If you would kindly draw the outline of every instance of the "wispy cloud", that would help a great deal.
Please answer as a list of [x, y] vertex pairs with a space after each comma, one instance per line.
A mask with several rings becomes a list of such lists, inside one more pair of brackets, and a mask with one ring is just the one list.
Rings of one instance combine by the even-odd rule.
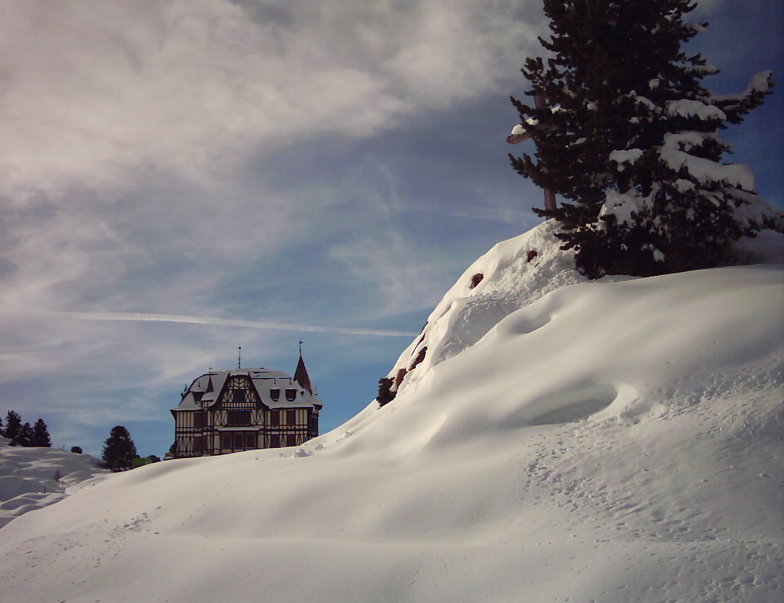
[[264, 3], [223, 0], [85, 1], [74, 3], [29, 0], [4, 5], [0, 28], [0, 43], [4, 58], [0, 106], [4, 129], [0, 150], [1, 190], [18, 200], [33, 193], [63, 194], [75, 187], [96, 190], [124, 190], [141, 181], [174, 176], [212, 185], [257, 152], [274, 152], [291, 142], [323, 136], [363, 137], [394, 127], [401, 118], [483, 93], [519, 61], [517, 50], [534, 32], [525, 20], [508, 19], [516, 2], [494, 0], [480, 4], [464, 0], [436, 4], [429, 1], [348, 3], [336, 0], [313, 3]]
[[390, 337], [414, 337], [418, 333], [403, 331], [341, 327], [257, 321], [163, 314], [127, 313], [97, 312], [52, 312], [51, 315], [75, 319], [97, 321], [125, 321], [181, 323], [277, 330], [328, 333], [336, 333], [348, 335]]

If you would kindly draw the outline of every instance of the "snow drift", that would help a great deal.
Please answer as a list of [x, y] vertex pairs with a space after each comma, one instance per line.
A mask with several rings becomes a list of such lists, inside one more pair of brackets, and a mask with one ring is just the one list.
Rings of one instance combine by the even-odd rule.
[[7, 438], [0, 437], [0, 528], [22, 514], [57, 502], [69, 493], [76, 491], [81, 483], [108, 472], [100, 467], [96, 459], [86, 454], [76, 454], [53, 448], [9, 446]]
[[127, 601], [293, 600], [302, 601], [634, 601], [679, 599], [693, 601], [771, 601], [781, 595], [784, 560], [784, 407], [782, 396], [784, 345], [784, 268], [777, 266], [732, 267], [620, 282], [581, 282], [545, 225], [498, 245], [465, 272], [433, 313], [423, 333], [403, 353], [390, 376], [405, 368], [396, 399], [382, 408], [374, 402], [345, 425], [301, 447], [159, 463], [108, 478], [52, 506], [18, 518], [0, 531], [0, 574], [8, 600]]

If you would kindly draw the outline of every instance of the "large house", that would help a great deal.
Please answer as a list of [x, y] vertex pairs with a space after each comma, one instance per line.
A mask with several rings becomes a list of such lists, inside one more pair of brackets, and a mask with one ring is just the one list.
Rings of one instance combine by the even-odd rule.
[[200, 376], [183, 392], [179, 405], [171, 411], [175, 421], [175, 458], [223, 454], [245, 450], [296, 446], [318, 435], [318, 419], [323, 403], [317, 398], [301, 354], [293, 378], [284, 372], [258, 368], [238, 368], [234, 370], [211, 371]]

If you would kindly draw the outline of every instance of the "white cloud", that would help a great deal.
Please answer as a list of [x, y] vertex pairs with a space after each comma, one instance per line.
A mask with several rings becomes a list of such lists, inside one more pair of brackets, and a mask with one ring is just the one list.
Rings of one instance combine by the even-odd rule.
[[248, 320], [163, 314], [99, 312], [58, 312], [54, 314], [61, 316], [65, 319], [71, 318], [85, 320], [103, 321], [160, 322], [223, 326], [240, 327], [268, 330], [282, 330], [304, 332], [338, 333], [352, 335], [363, 335], [389, 337], [412, 337], [418, 334], [413, 332], [388, 330], [340, 327], [332, 326], [299, 324], [270, 321], [252, 321]]
[[502, 75], [507, 76], [520, 59], [519, 49], [533, 33], [525, 21], [508, 18], [516, 3], [498, 0], [480, 5], [466, 0], [440, 3], [421, 1], [349, 3], [332, 0], [316, 3], [232, 3], [227, 0], [81, 1], [29, 0], [4, 4], [0, 30], [3, 57], [0, 104], [3, 134], [0, 150], [1, 189], [17, 199], [33, 192], [60, 193], [72, 185], [108, 191], [169, 173], [206, 183], [257, 150], [271, 151], [292, 141], [329, 135], [365, 136], [390, 127], [403, 116], [485, 92]]

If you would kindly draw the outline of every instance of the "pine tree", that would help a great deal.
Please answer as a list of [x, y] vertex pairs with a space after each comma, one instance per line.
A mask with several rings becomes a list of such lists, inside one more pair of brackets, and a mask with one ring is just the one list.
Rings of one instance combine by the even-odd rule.
[[731, 242], [774, 223], [773, 211], [755, 194], [753, 175], [743, 166], [721, 164], [722, 155], [732, 149], [716, 134], [719, 129], [742, 122], [743, 116], [761, 103], [772, 87], [770, 71], [757, 74], [742, 94], [717, 96], [701, 85], [703, 77], [719, 72], [699, 54], [687, 56], [681, 47], [708, 25], [686, 23], [683, 18], [697, 6], [688, 0], [544, 0], [545, 13], [550, 20], [551, 40], [540, 40], [551, 58], [528, 58], [522, 72], [531, 85], [531, 93], [545, 97], [548, 106], [537, 108], [512, 98], [523, 124], [536, 140], [537, 155], [509, 156], [516, 171], [543, 188], [551, 188], [566, 201], [554, 210], [534, 210], [540, 215], [558, 220], [564, 249], [575, 248], [578, 269], [594, 279], [606, 273], [648, 275], [716, 265], [726, 261]]
[[109, 438], [105, 442], [102, 455], [103, 460], [107, 467], [114, 471], [118, 471], [130, 469], [133, 463], [133, 458], [137, 456], [136, 448], [127, 429], [124, 426], [118, 425], [112, 428]]
[[7, 413], [5, 424], [6, 422], [6, 426], [4, 432], [5, 437], [9, 440], [10, 445], [18, 445], [22, 427], [21, 416], [15, 411], [12, 410]]
[[32, 445], [34, 434], [33, 429], [29, 422], [25, 422], [20, 428], [18, 437], [17, 442], [20, 446], [27, 447], [31, 447]]
[[30, 445], [34, 447], [51, 447], [51, 441], [47, 426], [43, 420], [39, 418], [33, 426], [33, 433]]

